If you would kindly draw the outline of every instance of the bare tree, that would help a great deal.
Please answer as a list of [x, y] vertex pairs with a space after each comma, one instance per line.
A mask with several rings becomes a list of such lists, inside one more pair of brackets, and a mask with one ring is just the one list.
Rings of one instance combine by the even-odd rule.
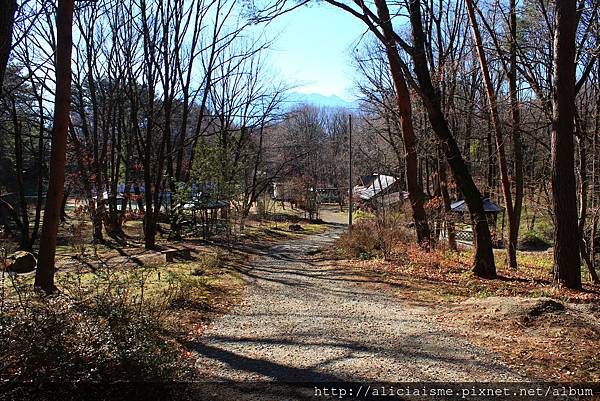
[[508, 165], [504, 143], [505, 142], [500, 120], [496, 96], [492, 82], [479, 28], [472, 0], [466, 0], [466, 6], [473, 34], [473, 38], [477, 52], [484, 82], [491, 118], [491, 123], [495, 137], [502, 188], [508, 220], [509, 230], [509, 243], [506, 248], [507, 252], [507, 259], [508, 263], [511, 268], [517, 268], [516, 249], [516, 236], [512, 231], [519, 228], [515, 223], [516, 216], [515, 215], [510, 182], [508, 174]]
[[382, 34], [392, 77], [396, 91], [397, 106], [399, 111], [404, 146], [406, 153], [406, 170], [407, 186], [417, 234], [418, 243], [428, 247], [431, 241], [431, 235], [424, 208], [424, 197], [422, 189], [417, 180], [417, 157], [415, 136], [413, 127], [411, 98], [402, 70], [402, 63], [396, 45], [392, 22], [386, 2], [381, 0], [376, 0], [375, 4], [381, 24]]
[[455, 181], [461, 192], [469, 209], [473, 226], [475, 250], [473, 270], [476, 275], [491, 278], [496, 277], [496, 270], [492, 248], [491, 237], [486, 215], [484, 209], [481, 195], [465, 163], [455, 138], [449, 128], [448, 123], [441, 108], [439, 94], [433, 87], [426, 54], [426, 37], [423, 30], [423, 24], [421, 14], [421, 0], [411, 0], [409, 7], [410, 20], [412, 29], [413, 44], [411, 55], [423, 100], [427, 110], [429, 119], [434, 131], [442, 143], [442, 148], [454, 176]]
[[554, 239], [554, 280], [570, 288], [581, 289], [581, 281], [578, 219], [577, 208], [573, 135], [574, 131], [575, 103], [575, 50], [577, 23], [576, 0], [561, 0], [556, 3], [556, 26], [554, 46], [554, 71], [552, 104], [553, 105], [552, 140], [552, 197], [555, 220]]
[[5, 0], [0, 3], [0, 94], [2, 94], [4, 78], [12, 46], [13, 29], [15, 14], [17, 10], [17, 0]]
[[46, 199], [37, 268], [35, 278], [35, 285], [48, 293], [55, 291], [54, 278], [55, 254], [58, 228], [60, 221], [65, 178], [67, 134], [69, 127], [69, 117], [71, 94], [71, 62], [72, 38], [73, 0], [59, 0], [56, 19], [57, 31], [56, 64], [56, 84], [53, 127], [52, 132], [52, 144], [50, 160], [50, 179]]
[[[469, 171], [441, 106], [440, 94], [433, 85], [430, 70], [430, 65], [435, 65], [427, 46], [431, 44], [424, 31], [420, 0], [411, 0], [408, 4], [409, 18], [412, 34], [412, 45], [408, 44], [403, 38], [394, 31], [390, 32], [396, 43], [411, 57], [415, 78], [410, 75], [408, 66], [400, 59], [401, 67], [405, 77], [410, 77], [410, 82], [420, 94], [428, 114], [429, 120], [434, 132], [441, 143], [443, 152], [454, 176], [455, 181], [469, 209], [473, 226], [475, 249], [473, 268], [475, 274], [482, 277], [492, 278], [496, 277], [496, 270], [492, 248], [492, 241], [481, 195]], [[361, 0], [348, 4], [334, 0], [328, 0], [327, 2], [351, 14], [365, 23], [369, 29], [382, 43], [386, 43], [385, 38], [376, 28], [386, 22], [382, 15], [378, 16]], [[382, 6], [388, 4], [384, 1], [378, 4]]]

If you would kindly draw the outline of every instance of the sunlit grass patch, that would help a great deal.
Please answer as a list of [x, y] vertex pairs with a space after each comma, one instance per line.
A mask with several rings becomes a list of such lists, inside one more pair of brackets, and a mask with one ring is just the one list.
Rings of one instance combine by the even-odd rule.
[[297, 231], [291, 230], [289, 226], [293, 223], [270, 222], [258, 225], [245, 228], [241, 236], [247, 240], [256, 241], [272, 241], [276, 240], [300, 238], [310, 235], [325, 233], [328, 229], [328, 226], [324, 224], [302, 223], [304, 222], [298, 223], [300, 225], [301, 229]]

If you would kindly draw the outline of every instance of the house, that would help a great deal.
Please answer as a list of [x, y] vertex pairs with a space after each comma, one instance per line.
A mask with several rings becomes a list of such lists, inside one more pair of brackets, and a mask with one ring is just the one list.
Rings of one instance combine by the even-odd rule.
[[392, 176], [374, 173], [376, 174], [366, 175], [360, 177], [360, 184], [355, 186], [353, 190], [354, 197], [357, 202], [357, 207], [362, 208], [371, 209], [371, 210], [394, 205], [396, 206], [402, 204], [405, 199], [409, 196], [405, 191], [400, 190], [401, 181]]

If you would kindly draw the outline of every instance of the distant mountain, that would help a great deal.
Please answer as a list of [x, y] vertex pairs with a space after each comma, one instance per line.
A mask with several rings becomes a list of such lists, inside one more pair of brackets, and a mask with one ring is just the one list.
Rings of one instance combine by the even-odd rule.
[[287, 97], [286, 102], [290, 108], [298, 105], [305, 104], [321, 107], [356, 109], [358, 108], [358, 102], [349, 102], [335, 95], [328, 96], [316, 93], [307, 94], [295, 92], [290, 92]]

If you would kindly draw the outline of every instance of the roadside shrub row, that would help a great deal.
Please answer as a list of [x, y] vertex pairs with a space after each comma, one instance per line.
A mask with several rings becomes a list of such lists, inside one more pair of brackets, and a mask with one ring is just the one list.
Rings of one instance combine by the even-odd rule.
[[[193, 371], [193, 363], [189, 354], [174, 337], [173, 316], [176, 310], [200, 303], [205, 304], [209, 300], [207, 275], [199, 264], [193, 269], [188, 267], [176, 271], [157, 268], [133, 268], [118, 272], [105, 271], [92, 273], [74, 272], [59, 276], [60, 291], [57, 295], [47, 296], [32, 289], [31, 280], [6, 276], [0, 315], [0, 381], [21, 383], [56, 382], [172, 381], [189, 379]], [[214, 269], [217, 262], [208, 257], [209, 269]]]

